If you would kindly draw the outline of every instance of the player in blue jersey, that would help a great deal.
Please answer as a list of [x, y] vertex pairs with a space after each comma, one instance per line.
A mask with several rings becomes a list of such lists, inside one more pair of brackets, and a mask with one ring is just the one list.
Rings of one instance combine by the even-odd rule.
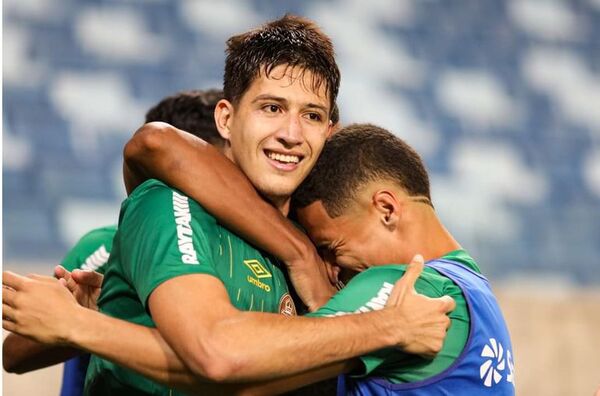
[[386, 303], [395, 282], [405, 274], [406, 266], [389, 263], [407, 263], [415, 253], [421, 253], [427, 261], [425, 269], [415, 284], [416, 291], [434, 298], [447, 294], [455, 300], [457, 308], [450, 314], [451, 324], [443, 348], [435, 358], [427, 359], [390, 348], [358, 359], [353, 370], [340, 377], [338, 395], [420, 395], [479, 394], [514, 395], [514, 370], [511, 340], [501, 311], [486, 279], [475, 262], [444, 227], [436, 215], [431, 199], [427, 172], [418, 154], [400, 139], [380, 127], [364, 124], [346, 127], [328, 142], [316, 166], [293, 196], [299, 220], [326, 258], [341, 268], [341, 277], [349, 281], [348, 285], [312, 316], [335, 316], [381, 309]]

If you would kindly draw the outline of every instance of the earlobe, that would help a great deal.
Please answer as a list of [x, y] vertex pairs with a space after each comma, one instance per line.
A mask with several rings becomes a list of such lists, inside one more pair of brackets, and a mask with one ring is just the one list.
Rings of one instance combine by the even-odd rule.
[[231, 136], [230, 126], [232, 118], [233, 110], [233, 106], [230, 102], [225, 99], [221, 99], [217, 104], [215, 108], [214, 114], [215, 124], [219, 133], [224, 140], [229, 140]]

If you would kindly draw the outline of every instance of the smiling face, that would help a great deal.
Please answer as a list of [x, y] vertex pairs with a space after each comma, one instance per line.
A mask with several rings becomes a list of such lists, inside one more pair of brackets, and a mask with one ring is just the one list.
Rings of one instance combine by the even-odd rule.
[[313, 89], [313, 74], [309, 71], [280, 65], [272, 70], [268, 76], [261, 73], [252, 83], [237, 104], [233, 105], [226, 101], [221, 101], [217, 107], [217, 124], [222, 135], [230, 144], [230, 157], [240, 167], [260, 193], [269, 199], [278, 207], [287, 206], [291, 194], [306, 176], [315, 163], [331, 130], [329, 119], [329, 99], [323, 83], [316, 93]]
[[306, 230], [312, 241], [318, 248], [320, 252], [331, 264], [335, 264], [342, 268], [341, 280], [345, 281], [354, 274], [374, 265], [397, 262], [397, 242], [394, 238], [394, 233], [381, 222], [381, 213], [375, 208], [358, 204], [354, 205], [341, 215], [334, 218], [329, 216], [321, 201], [317, 201], [305, 207], [297, 209], [298, 220]]

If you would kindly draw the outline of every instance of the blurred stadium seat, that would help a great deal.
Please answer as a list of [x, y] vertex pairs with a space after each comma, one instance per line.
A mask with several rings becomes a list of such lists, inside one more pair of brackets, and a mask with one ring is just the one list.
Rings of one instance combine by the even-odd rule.
[[[391, 129], [422, 153], [431, 171], [434, 204], [449, 229], [482, 266], [497, 287], [511, 330], [516, 351], [517, 385], [520, 394], [591, 394], [597, 382], [600, 305], [600, 283], [600, 0], [463, 0], [453, 1], [339, 0], [292, 2], [252, 1], [168, 0], [4, 0], [3, 5], [3, 260], [6, 269], [48, 272], [74, 242], [92, 227], [115, 223], [124, 193], [120, 174], [122, 146], [143, 120], [145, 111], [163, 97], [183, 89], [220, 87], [226, 37], [289, 11], [313, 18], [333, 37], [343, 77], [339, 100], [342, 122], [372, 122]], [[5, 381], [5, 394], [42, 394], [29, 377], [10, 376], [12, 382]], [[30, 387], [17, 391], [16, 377]]]

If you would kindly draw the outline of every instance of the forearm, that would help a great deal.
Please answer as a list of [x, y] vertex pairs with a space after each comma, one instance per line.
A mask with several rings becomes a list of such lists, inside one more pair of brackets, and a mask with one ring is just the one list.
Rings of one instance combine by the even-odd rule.
[[5, 339], [3, 345], [3, 367], [8, 372], [20, 374], [47, 367], [63, 362], [82, 353], [80, 350], [73, 348], [43, 344], [17, 334], [9, 334]]
[[[398, 343], [397, 336], [401, 331], [385, 319], [386, 312], [379, 311], [358, 315], [350, 315], [334, 318], [320, 318], [288, 317], [245, 312], [222, 321], [213, 327], [212, 331], [196, 340], [202, 349], [190, 349], [188, 353], [198, 353], [208, 360], [200, 361], [201, 367], [189, 365], [200, 372], [209, 372], [209, 376], [221, 382], [256, 381], [264, 381], [292, 375], [320, 368], [378, 350]], [[188, 362], [199, 362], [190, 356], [184, 357], [184, 351], [181, 356]]]
[[341, 362], [328, 365], [287, 377], [282, 372], [273, 380], [242, 383], [216, 383], [195, 374], [189, 370], [164, 340], [157, 330], [116, 319], [96, 312], [86, 311], [89, 315], [80, 316], [81, 321], [87, 323], [87, 326], [73, 326], [76, 330], [70, 338], [71, 343], [94, 354], [135, 371], [158, 382], [192, 392], [207, 395], [235, 394], [240, 395], [268, 395], [277, 394], [326, 379], [348, 371], [355, 365], [355, 361]]
[[71, 317], [73, 321], [72, 331], [64, 342], [68, 344], [135, 371], [158, 382], [180, 388], [194, 388], [202, 380], [194, 375], [182, 362], [160, 335], [156, 329], [117, 319], [92, 310], [83, 309]]

